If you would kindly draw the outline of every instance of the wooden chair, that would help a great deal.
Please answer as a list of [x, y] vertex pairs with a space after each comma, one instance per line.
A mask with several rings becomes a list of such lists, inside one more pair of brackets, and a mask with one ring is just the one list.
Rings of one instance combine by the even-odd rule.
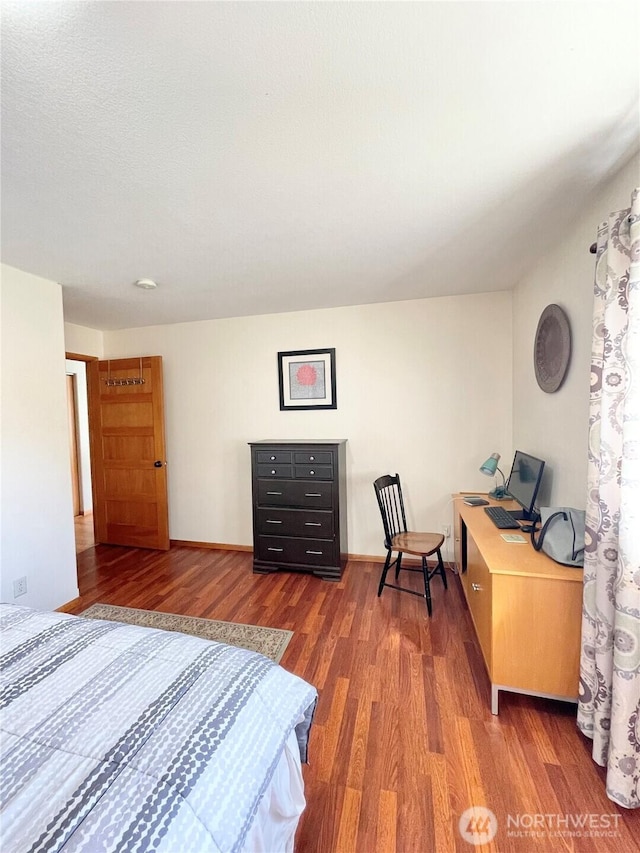
[[[378, 597], [385, 586], [425, 597], [428, 615], [432, 616], [432, 607], [430, 587], [430, 580], [438, 573], [441, 577], [446, 590], [447, 581], [440, 549], [444, 541], [444, 536], [436, 533], [408, 532], [399, 474], [394, 475], [384, 475], [374, 481], [374, 488], [382, 518], [385, 538], [384, 543], [387, 553], [378, 589]], [[409, 571], [421, 571], [424, 579], [424, 594], [386, 581], [388, 570], [395, 565], [395, 579], [397, 580], [402, 569]], [[421, 557], [421, 568], [402, 566], [402, 557], [405, 553]], [[428, 568], [427, 557], [437, 554], [437, 565], [432, 569]], [[392, 561], [392, 555], [396, 551], [397, 557]]]

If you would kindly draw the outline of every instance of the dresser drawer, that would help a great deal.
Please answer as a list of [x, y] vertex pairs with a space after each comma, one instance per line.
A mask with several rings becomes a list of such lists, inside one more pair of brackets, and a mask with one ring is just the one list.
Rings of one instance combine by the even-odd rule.
[[258, 502], [260, 506], [268, 505], [298, 507], [314, 509], [331, 509], [333, 505], [332, 482], [319, 482], [296, 480], [277, 482], [262, 479], [257, 481]]
[[313, 451], [305, 452], [295, 451], [293, 457], [294, 464], [306, 464], [313, 463], [316, 465], [333, 465], [333, 455], [331, 452], [323, 451]]
[[275, 450], [256, 451], [255, 456], [256, 462], [259, 464], [269, 464], [273, 463], [286, 464], [290, 464], [292, 460], [292, 455], [291, 451]]
[[256, 514], [257, 529], [260, 534], [319, 538], [332, 539], [334, 535], [333, 514], [330, 510], [322, 511], [315, 510], [266, 508], [262, 507], [257, 509]]
[[332, 466], [314, 465], [305, 464], [307, 465], [294, 465], [294, 477], [297, 479], [308, 479], [331, 480], [333, 479], [333, 470]]
[[283, 478], [290, 479], [293, 475], [293, 467], [289, 464], [284, 464], [271, 463], [267, 464], [257, 464], [257, 476], [263, 478], [267, 477], [276, 478]]
[[295, 564], [319, 566], [331, 566], [335, 561], [334, 544], [331, 540], [294, 538], [260, 535], [258, 539], [258, 559], [263, 561], [290, 564]]

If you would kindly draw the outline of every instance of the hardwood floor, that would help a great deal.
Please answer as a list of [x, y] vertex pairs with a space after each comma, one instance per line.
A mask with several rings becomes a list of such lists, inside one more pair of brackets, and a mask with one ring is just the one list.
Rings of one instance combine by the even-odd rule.
[[74, 525], [76, 552], [77, 554], [95, 545], [95, 541], [93, 523], [93, 515], [91, 513], [83, 516], [79, 515], [74, 518]]
[[[295, 632], [281, 665], [316, 685], [320, 696], [310, 742], [310, 764], [304, 768], [307, 804], [297, 835], [297, 853], [446, 853], [450, 851], [572, 851], [600, 853], [640, 850], [640, 812], [620, 809], [605, 796], [603, 771], [590, 758], [590, 744], [576, 728], [574, 705], [502, 693], [499, 717], [491, 715], [489, 685], [457, 578], [450, 574], [447, 593], [436, 579], [433, 584], [433, 617], [428, 620], [423, 599], [387, 589], [379, 600], [376, 596], [380, 567], [377, 563], [351, 562], [338, 584], [295, 573], [253, 575], [249, 553], [174, 547], [167, 553], [97, 545], [78, 554], [80, 597], [74, 613], [98, 602], [285, 628]], [[473, 846], [459, 832], [459, 818], [470, 806], [484, 806], [496, 814], [498, 829], [492, 841]], [[474, 823], [476, 842], [486, 838], [487, 823]], [[405, 572], [407, 584], [419, 584], [419, 576]]]

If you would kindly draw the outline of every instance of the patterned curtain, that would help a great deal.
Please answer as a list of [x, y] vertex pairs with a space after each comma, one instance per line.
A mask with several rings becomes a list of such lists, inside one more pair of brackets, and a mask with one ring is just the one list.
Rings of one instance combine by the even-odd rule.
[[613, 214], [598, 229], [595, 287], [589, 435], [589, 459], [580, 686], [578, 725], [583, 733], [593, 739], [592, 756], [597, 763], [607, 767], [606, 793], [615, 803], [628, 808], [640, 808], [640, 189], [633, 191], [630, 208]]

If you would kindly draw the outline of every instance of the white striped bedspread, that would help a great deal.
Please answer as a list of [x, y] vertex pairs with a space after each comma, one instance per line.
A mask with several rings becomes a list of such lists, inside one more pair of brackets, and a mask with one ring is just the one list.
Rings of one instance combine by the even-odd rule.
[[302, 760], [306, 762], [306, 744], [317, 695], [313, 687], [260, 654], [182, 634], [2, 604], [0, 610], [1, 813], [0, 838], [3, 853], [94, 851], [98, 853], [146, 851], [199, 853], [241, 850], [285, 745], [296, 728]]

